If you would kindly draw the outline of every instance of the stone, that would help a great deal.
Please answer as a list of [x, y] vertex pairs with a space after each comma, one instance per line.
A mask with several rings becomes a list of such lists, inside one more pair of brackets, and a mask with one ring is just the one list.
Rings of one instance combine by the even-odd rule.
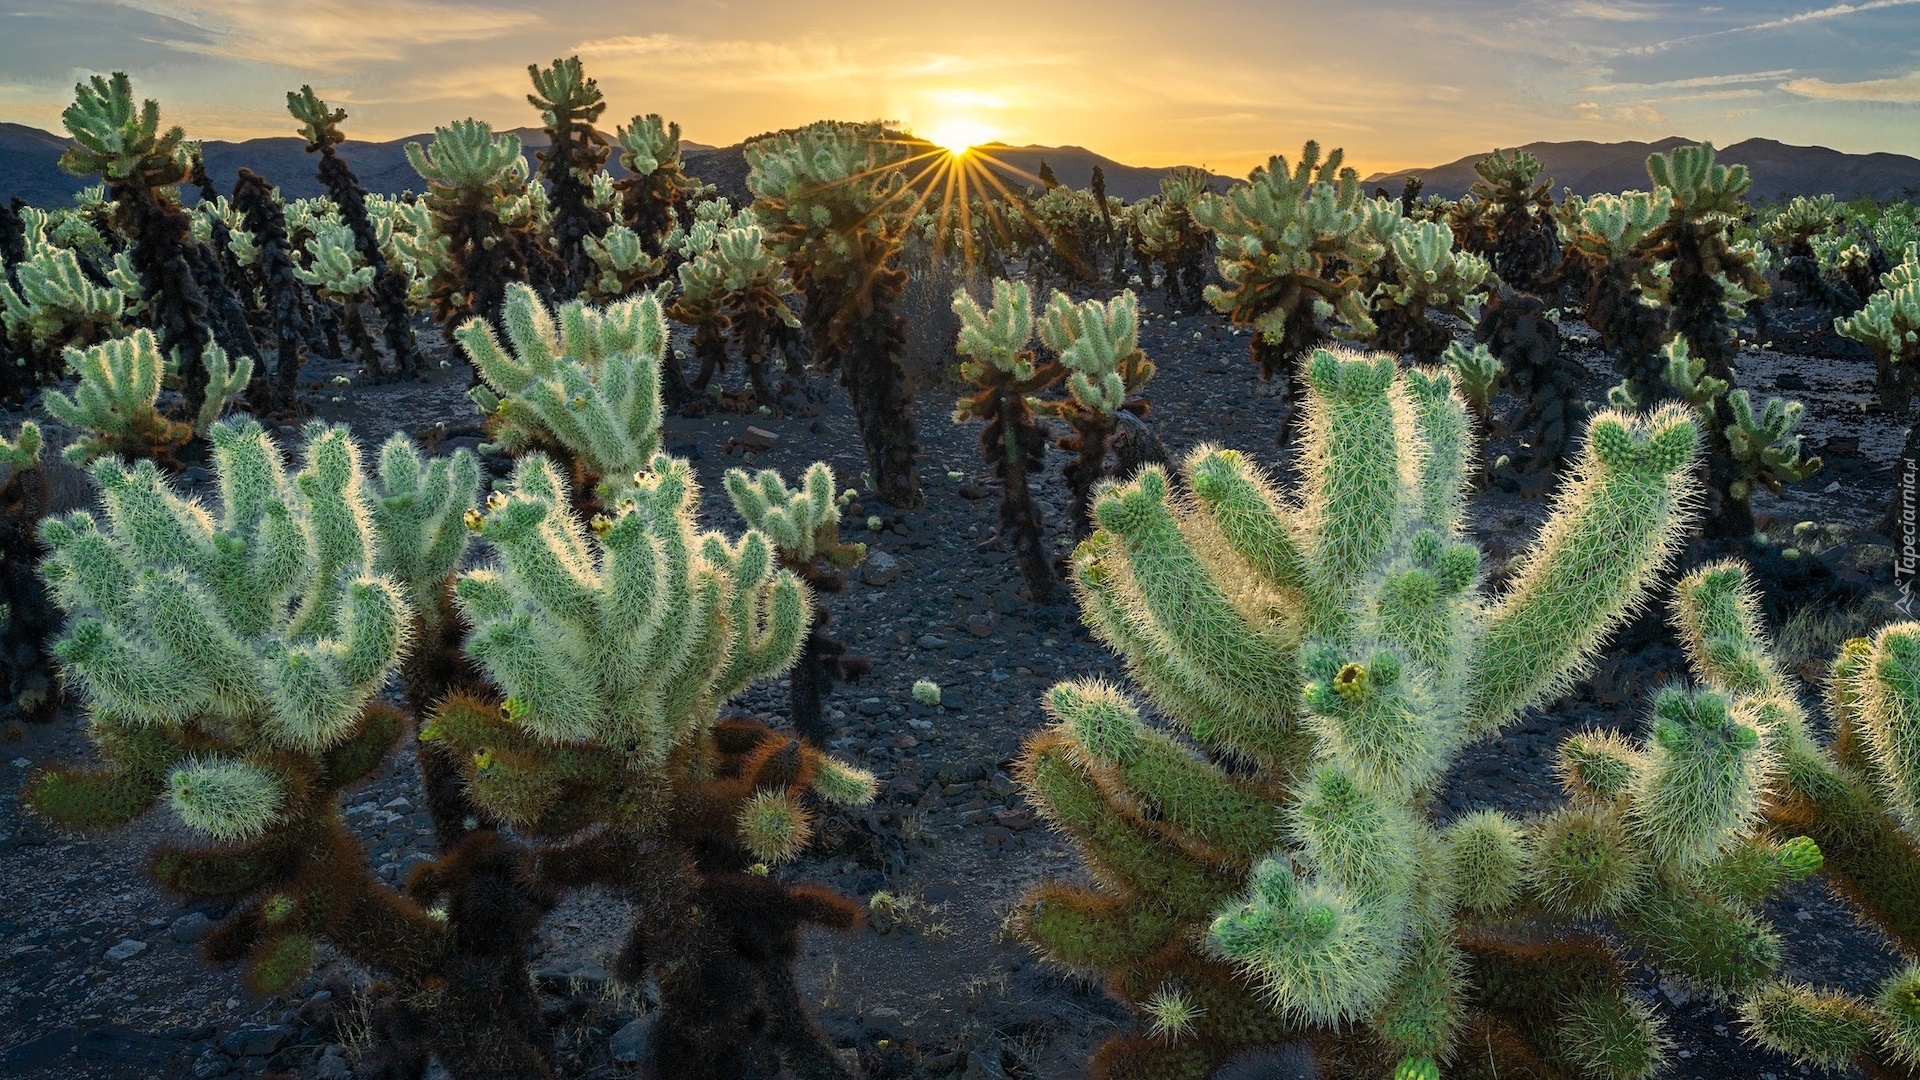
[[294, 1041], [298, 1033], [292, 1026], [277, 1025], [250, 1025], [239, 1028], [227, 1035], [220, 1043], [221, 1049], [235, 1057], [265, 1057], [270, 1056]]
[[105, 952], [106, 959], [115, 963], [123, 962], [146, 951], [148, 947], [146, 942], [133, 939], [123, 939]]
[[343, 1058], [338, 1056], [323, 1056], [316, 1064], [311, 1074], [313, 1080], [354, 1080], [352, 1071]]
[[885, 551], [875, 549], [869, 551], [861, 570], [861, 580], [869, 586], [885, 586], [898, 578], [902, 571], [901, 561]]
[[191, 1068], [192, 1076], [197, 1080], [208, 1080], [227, 1075], [232, 1071], [232, 1065], [228, 1058], [216, 1049], [208, 1049], [197, 1057], [192, 1063]]
[[632, 1064], [652, 1057], [658, 1013], [654, 1012], [628, 1022], [612, 1035], [610, 1041], [610, 1053], [616, 1062]]
[[202, 912], [195, 911], [184, 914], [173, 920], [170, 926], [170, 934], [176, 942], [182, 944], [191, 944], [199, 942], [214, 928], [214, 921]]

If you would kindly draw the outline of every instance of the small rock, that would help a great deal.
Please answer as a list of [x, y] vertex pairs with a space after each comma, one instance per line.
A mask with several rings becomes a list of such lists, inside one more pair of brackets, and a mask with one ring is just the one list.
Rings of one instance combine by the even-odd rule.
[[237, 1029], [221, 1040], [220, 1047], [234, 1057], [269, 1057], [295, 1040], [298, 1031], [288, 1025], [250, 1025]]
[[657, 1012], [630, 1021], [613, 1034], [610, 1041], [610, 1051], [614, 1060], [623, 1063], [634, 1063], [651, 1057], [658, 1014]]
[[209, 1080], [229, 1074], [233, 1070], [228, 1058], [216, 1049], [208, 1049], [193, 1061], [191, 1068], [192, 1076], [197, 1080]]
[[970, 620], [967, 626], [968, 633], [976, 638], [985, 638], [991, 635], [993, 628], [991, 621], [983, 617]]
[[108, 960], [117, 963], [123, 962], [146, 951], [148, 947], [146, 942], [133, 939], [124, 939], [107, 950], [105, 955]]
[[917, 639], [917, 643], [920, 648], [932, 650], [937, 650], [946, 648], [948, 644], [947, 640], [937, 635], [930, 633], [924, 633]]
[[171, 935], [176, 942], [182, 944], [191, 944], [196, 943], [206, 936], [213, 928], [215, 924], [205, 913], [195, 911], [184, 914], [172, 921], [170, 929]]
[[352, 1071], [343, 1058], [338, 1056], [323, 1056], [316, 1064], [311, 1074], [314, 1080], [354, 1080]]
[[963, 1075], [964, 1080], [1005, 1080], [1007, 1075], [1001, 1063], [1001, 1056], [997, 1047], [990, 1047], [985, 1050], [977, 1050], [969, 1051], [965, 1071]]
[[870, 550], [861, 570], [861, 580], [869, 586], [885, 586], [898, 578], [901, 572], [900, 560], [885, 551], [879, 550]]

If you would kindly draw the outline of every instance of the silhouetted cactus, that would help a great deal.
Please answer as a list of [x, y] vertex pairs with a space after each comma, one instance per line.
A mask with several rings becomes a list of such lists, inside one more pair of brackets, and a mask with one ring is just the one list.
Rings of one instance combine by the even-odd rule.
[[903, 144], [877, 128], [823, 122], [793, 133], [776, 135], [747, 144], [748, 186], [755, 196], [753, 211], [766, 230], [772, 251], [784, 258], [806, 301], [802, 320], [812, 340], [818, 367], [838, 371], [855, 406], [875, 494], [897, 508], [913, 508], [924, 502], [914, 468], [917, 445], [911, 410], [912, 380], [900, 363], [904, 335], [897, 308], [907, 277], [896, 261], [910, 217], [911, 200], [898, 166], [908, 154]]
[[[1204, 227], [1195, 218], [1195, 207], [1210, 190], [1211, 176], [1201, 169], [1180, 166], [1171, 170], [1159, 180], [1160, 196], [1145, 209], [1139, 223], [1143, 251], [1164, 267], [1168, 300], [1177, 311], [1200, 311], [1204, 305], [1205, 257], [1210, 238]], [[1104, 227], [1106, 221], [1104, 199], [1098, 199]]]
[[682, 167], [680, 124], [665, 122], [659, 114], [635, 115], [627, 126], [616, 129], [620, 165], [631, 174], [614, 183], [622, 198], [623, 223], [636, 235], [649, 256], [668, 254], [667, 239], [673, 225], [681, 223], [688, 208], [714, 189], [689, 176]]
[[50, 515], [75, 509], [86, 500], [85, 479], [77, 470], [42, 459], [42, 437], [37, 423], [25, 421], [12, 440], [0, 436], [0, 698], [9, 704], [12, 716], [29, 722], [53, 719], [62, 701], [62, 685], [47, 648], [60, 629], [59, 610], [51, 603], [37, 572], [40, 522]]
[[1511, 155], [1498, 150], [1474, 165], [1479, 178], [1472, 187], [1472, 194], [1487, 211], [1485, 232], [1471, 232], [1461, 246], [1489, 258], [1502, 281], [1521, 291], [1543, 296], [1550, 289], [1560, 260], [1552, 216], [1551, 178], [1540, 179], [1542, 165], [1532, 153], [1516, 149]]
[[1029, 347], [1036, 326], [1031, 294], [1025, 283], [994, 280], [992, 306], [984, 310], [964, 289], [955, 291], [951, 305], [963, 322], [955, 348], [965, 358], [960, 373], [979, 389], [957, 401], [954, 413], [955, 422], [978, 420], [984, 423], [979, 442], [984, 460], [1002, 484], [998, 542], [1013, 551], [1030, 600], [1036, 603], [1051, 603], [1056, 590], [1055, 573], [1045, 548], [1043, 516], [1030, 491], [1029, 478], [1044, 468], [1046, 436], [1029, 407], [1027, 399], [1053, 386], [1065, 373], [1059, 361], [1040, 362]]
[[1522, 433], [1530, 451], [1523, 467], [1537, 479], [1558, 470], [1587, 411], [1579, 389], [1586, 372], [1577, 360], [1562, 354], [1560, 329], [1545, 301], [1534, 295], [1504, 287], [1485, 308], [1475, 329], [1475, 338], [1497, 357], [1509, 381], [1508, 387], [1522, 402], [1521, 414], [1510, 427]]
[[289, 113], [302, 124], [300, 131], [307, 141], [307, 152], [321, 154], [318, 176], [351, 232], [360, 258], [374, 270], [373, 299], [383, 321], [382, 330], [397, 373], [404, 376], [418, 374], [421, 355], [413, 331], [408, 303], [408, 282], [387, 260], [381, 248], [378, 232], [366, 209], [367, 194], [336, 148], [345, 138], [338, 125], [347, 115], [345, 109], [331, 109], [306, 85], [299, 92], [287, 92]]
[[1667, 317], [1661, 301], [1664, 285], [1655, 272], [1656, 260], [1646, 251], [1646, 238], [1667, 221], [1672, 205], [1671, 192], [1657, 188], [1653, 193], [1629, 192], [1616, 196], [1602, 194], [1582, 201], [1564, 239], [1566, 267], [1587, 283], [1583, 300], [1585, 320], [1600, 334], [1603, 346], [1611, 353], [1632, 400], [1648, 406], [1671, 398], [1674, 392], [1665, 379], [1667, 360], [1661, 353]]
[[235, 183], [233, 200], [258, 248], [258, 266], [267, 309], [272, 318], [277, 346], [277, 357], [271, 380], [264, 371], [257, 373], [256, 385], [266, 392], [250, 396], [254, 412], [264, 414], [275, 410], [291, 416], [298, 412], [297, 373], [303, 360], [302, 343], [310, 318], [307, 293], [300, 286], [287, 235], [284, 210], [273, 188], [263, 176], [243, 167]]

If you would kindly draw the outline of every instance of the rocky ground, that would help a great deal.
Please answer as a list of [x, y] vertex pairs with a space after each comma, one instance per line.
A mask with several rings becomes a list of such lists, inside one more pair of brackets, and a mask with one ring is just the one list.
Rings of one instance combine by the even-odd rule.
[[[951, 388], [923, 386], [918, 409], [928, 507], [904, 515], [871, 505], [850, 516], [846, 531], [872, 551], [847, 592], [830, 599], [836, 632], [874, 662], [874, 674], [831, 698], [835, 750], [877, 772], [885, 790], [872, 810], [825, 823], [822, 843], [788, 872], [868, 901], [872, 925], [851, 935], [810, 934], [799, 977], [826, 1031], [873, 1077], [1075, 1078], [1091, 1047], [1130, 1020], [1096, 983], [1039, 962], [1003, 929], [1022, 893], [1041, 878], [1079, 873], [1075, 849], [1040, 823], [1009, 779], [1022, 739], [1043, 725], [1039, 695], [1060, 677], [1120, 673], [1118, 662], [1083, 629], [1070, 602], [1040, 608], [1024, 602], [1010, 554], [991, 547], [998, 493], [979, 461], [975, 429], [951, 423]], [[75, 713], [49, 724], [7, 727], [0, 768], [0, 1075], [90, 1080], [267, 1074], [344, 1080], [365, 1035], [352, 1004], [365, 975], [333, 960], [289, 995], [261, 1000], [241, 990], [235, 971], [204, 967], [193, 947], [221, 911], [166, 896], [139, 873], [143, 851], [174, 827], [163, 812], [104, 837], [66, 836], [23, 814], [13, 793], [38, 764], [87, 756]], [[1741, 381], [1760, 395], [1787, 391], [1808, 403], [1807, 440], [1828, 470], [1757, 507], [1777, 536], [1804, 519], [1838, 527], [1823, 534], [1843, 575], [1886, 591], [1892, 553], [1872, 531], [1892, 498], [1901, 424], [1870, 410], [1872, 364], [1819, 330], [1818, 316], [1783, 314], [1773, 344], [1742, 356]], [[1570, 730], [1600, 725], [1638, 732], [1649, 689], [1684, 674], [1683, 661], [1655, 616], [1625, 629], [1591, 680], [1461, 761], [1440, 801], [1444, 815], [1480, 805], [1527, 811], [1558, 799], [1551, 750]], [[1273, 433], [1281, 401], [1245, 360], [1246, 341], [1213, 316], [1153, 316], [1142, 344], [1158, 365], [1151, 422], [1175, 455], [1202, 441], [1220, 442], [1282, 466]], [[576, 897], [547, 921], [534, 961], [568, 1068], [581, 1077], [634, 1075], [648, 1037], [646, 989], [614, 986], [605, 974], [624, 918], [618, 901]], [[820, 457], [856, 486], [863, 468], [853, 417], [841, 391], [820, 382], [817, 404], [780, 417], [719, 412], [667, 422], [668, 447], [697, 462], [710, 524], [738, 529], [718, 481], [728, 466], [775, 467], [790, 475]], [[394, 429], [436, 435], [442, 448], [478, 443], [465, 366], [439, 345], [450, 365], [421, 382], [335, 388], [350, 365], [315, 361], [305, 373], [318, 417], [350, 421], [370, 448]], [[1867, 988], [1893, 965], [1893, 953], [1820, 884], [1793, 888], [1768, 908], [1787, 942], [1792, 977]], [[1744, 1045], [1726, 1007], [1647, 977], [1642, 988], [1676, 1038], [1671, 1077], [1782, 1080], [1808, 1071]], [[404, 755], [345, 798], [345, 812], [388, 881], [398, 881], [433, 849], [413, 762]], [[1506, 557], [1525, 548], [1548, 503], [1497, 487], [1469, 504], [1497, 580]], [[1802, 673], [1820, 676], [1819, 651], [1887, 616], [1865, 610], [1801, 614], [1789, 636], [1810, 641]], [[1568, 320], [1569, 342], [1590, 370], [1586, 395], [1599, 401], [1612, 377], [1589, 329]], [[1056, 536], [1067, 518], [1057, 453], [1038, 489]], [[740, 710], [776, 719], [784, 712], [784, 685], [762, 685], [736, 702]], [[1277, 1059], [1238, 1070], [1242, 1077], [1304, 1076], [1299, 1060]], [[940, 706], [914, 703], [908, 689], [921, 678], [944, 688]], [[868, 512], [886, 517], [878, 532], [863, 529]]]

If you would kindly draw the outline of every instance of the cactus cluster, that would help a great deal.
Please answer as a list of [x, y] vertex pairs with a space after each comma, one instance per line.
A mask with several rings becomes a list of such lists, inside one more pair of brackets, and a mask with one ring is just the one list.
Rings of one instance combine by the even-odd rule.
[[1141, 252], [1162, 267], [1169, 301], [1179, 311], [1200, 311], [1204, 305], [1205, 260], [1210, 238], [1195, 215], [1195, 208], [1204, 196], [1211, 194], [1211, 178], [1205, 171], [1186, 166], [1170, 170], [1161, 179], [1159, 195], [1143, 207], [1136, 220]]
[[447, 257], [427, 286], [441, 324], [453, 328], [473, 317], [498, 320], [509, 283], [526, 279], [529, 268], [525, 245], [509, 235], [512, 199], [528, 197], [529, 170], [517, 135], [497, 134], [483, 121], [468, 119], [435, 129], [435, 138], [427, 149], [412, 141], [405, 147], [410, 164], [429, 186], [424, 202], [432, 217], [432, 227], [446, 245]]
[[1902, 261], [1880, 278], [1882, 287], [1867, 297], [1864, 306], [1855, 314], [1835, 319], [1834, 328], [1840, 335], [1863, 343], [1872, 351], [1876, 364], [1877, 389], [1883, 409], [1904, 410], [1920, 380], [1920, 364], [1915, 361], [1920, 345], [1920, 241], [1907, 244]]

